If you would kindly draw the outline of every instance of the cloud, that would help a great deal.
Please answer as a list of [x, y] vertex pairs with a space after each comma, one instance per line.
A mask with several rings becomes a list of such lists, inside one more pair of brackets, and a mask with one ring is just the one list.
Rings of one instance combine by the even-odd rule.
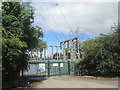
[[110, 32], [110, 27], [114, 25], [114, 23], [117, 23], [118, 19], [118, 11], [117, 6], [118, 8], [118, 3], [116, 2], [90, 2], [68, 3], [59, 2], [55, 3], [55, 2], [50, 3], [50, 2], [45, 3], [43, 2], [34, 2], [32, 4], [36, 10], [35, 13], [35, 24], [39, 25], [45, 30], [50, 30], [58, 32], [62, 32], [67, 34], [72, 30], [74, 33], [77, 29], [81, 34], [96, 35], [97, 35], [101, 33], [105, 33], [106, 34]]

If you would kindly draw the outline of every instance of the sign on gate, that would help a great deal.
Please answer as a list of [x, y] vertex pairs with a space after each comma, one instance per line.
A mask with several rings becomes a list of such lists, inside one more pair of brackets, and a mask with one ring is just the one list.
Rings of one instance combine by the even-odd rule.
[[63, 67], [63, 63], [60, 63], [60, 67]]
[[44, 72], [45, 72], [45, 64], [41, 64], [37, 65], [37, 71]]
[[58, 66], [58, 63], [53, 63], [53, 66]]

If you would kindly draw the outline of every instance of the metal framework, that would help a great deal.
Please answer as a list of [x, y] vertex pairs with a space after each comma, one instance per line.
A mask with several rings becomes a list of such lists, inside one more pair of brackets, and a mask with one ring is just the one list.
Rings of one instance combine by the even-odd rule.
[[70, 59], [73, 60], [80, 59], [80, 55], [79, 46], [79, 42], [78, 37], [75, 37], [67, 40], [63, 40], [65, 41], [60, 42], [60, 48], [63, 49], [63, 54], [64, 60]]
[[[60, 42], [60, 46], [48, 46], [51, 47], [52, 51], [51, 49], [52, 58], [46, 58], [46, 48], [44, 48], [44, 53], [43, 51], [44, 55], [44, 60], [46, 60], [50, 59], [54, 60], [54, 56], [53, 58], [54, 54], [54, 48], [56, 48], [56, 55], [57, 53], [56, 57], [57, 55], [56, 59], [58, 60], [60, 55], [61, 55], [61, 52], [59, 56], [59, 52], [58, 48], [61, 47], [59, 48], [63, 51], [62, 54], [62, 59], [65, 60], [75, 60], [80, 59], [80, 46], [79, 48], [80, 44], [79, 39], [78, 37], [76, 37], [66, 40]], [[42, 61], [42, 56], [41, 59]]]

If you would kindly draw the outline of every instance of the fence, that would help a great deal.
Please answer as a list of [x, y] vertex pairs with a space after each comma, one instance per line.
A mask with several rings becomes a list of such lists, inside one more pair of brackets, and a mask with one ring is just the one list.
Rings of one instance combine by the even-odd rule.
[[29, 64], [28, 70], [24, 72], [24, 75], [27, 76], [49, 76], [47, 77], [53, 76], [68, 75], [74, 75], [74, 61], [72, 60], [46, 60], [48, 61], [45, 60], [43, 61], [30, 61]]

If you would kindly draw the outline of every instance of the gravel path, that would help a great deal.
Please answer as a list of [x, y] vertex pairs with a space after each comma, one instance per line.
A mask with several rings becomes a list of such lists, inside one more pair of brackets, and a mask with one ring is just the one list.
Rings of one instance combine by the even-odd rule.
[[110, 78], [105, 79], [90, 77], [73, 76], [54, 76], [56, 77], [51, 77], [41, 82], [39, 82], [31, 84], [30, 88], [118, 88], [118, 79], [108, 79]]

